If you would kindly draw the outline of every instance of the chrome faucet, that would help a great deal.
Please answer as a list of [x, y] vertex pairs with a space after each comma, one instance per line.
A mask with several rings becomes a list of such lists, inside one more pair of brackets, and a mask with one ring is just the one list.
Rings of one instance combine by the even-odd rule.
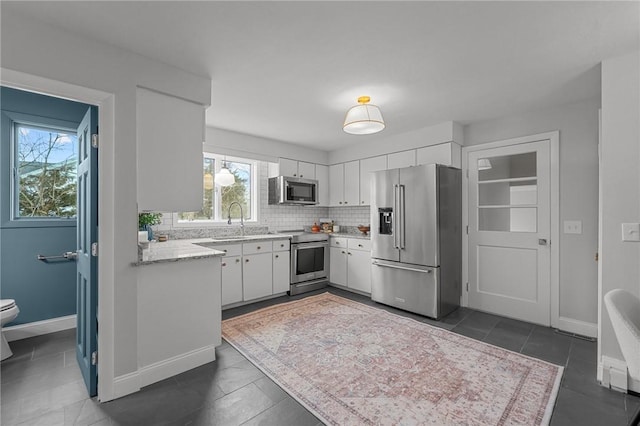
[[240, 209], [241, 214], [240, 219], [241, 236], [244, 236], [244, 226], [243, 211], [242, 207], [240, 203], [234, 201], [229, 205], [228, 214], [228, 222], [226, 222], [230, 225], [232, 224], [231, 217], [231, 209], [234, 204], [238, 205]]

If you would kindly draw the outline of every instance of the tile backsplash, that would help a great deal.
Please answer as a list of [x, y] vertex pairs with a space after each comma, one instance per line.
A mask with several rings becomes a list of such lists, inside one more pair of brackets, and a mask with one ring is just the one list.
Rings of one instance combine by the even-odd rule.
[[[275, 232], [298, 229], [308, 229], [314, 222], [318, 222], [320, 218], [332, 218], [337, 225], [348, 227], [353, 227], [363, 224], [369, 224], [369, 207], [316, 207], [268, 205], [268, 162], [259, 162], [260, 175], [259, 179], [260, 191], [260, 201], [258, 215], [259, 221], [245, 224], [245, 234], [263, 234], [270, 231]], [[172, 213], [164, 213], [162, 223], [153, 227], [154, 232], [168, 235], [170, 239], [198, 238], [233, 235], [239, 234], [240, 229], [236, 219], [232, 225], [222, 224], [203, 227], [173, 227]]]

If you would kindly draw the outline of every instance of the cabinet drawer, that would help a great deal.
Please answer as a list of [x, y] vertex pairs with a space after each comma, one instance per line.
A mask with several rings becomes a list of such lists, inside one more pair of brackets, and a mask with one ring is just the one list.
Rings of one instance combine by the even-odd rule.
[[267, 252], [271, 252], [273, 246], [272, 241], [261, 241], [259, 242], [244, 243], [242, 246], [243, 253], [244, 255], [251, 254], [255, 254]]
[[354, 250], [356, 250], [371, 251], [372, 243], [371, 245], [371, 240], [365, 239], [355, 239], [351, 238], [349, 239], [348, 240], [348, 248]]
[[290, 249], [290, 240], [286, 239], [287, 240], [277, 240], [272, 242], [273, 244], [273, 250], [274, 252], [283, 251], [289, 251]]
[[242, 255], [242, 244], [221, 244], [221, 245], [211, 247], [217, 250], [223, 251], [225, 252], [225, 256], [229, 257], [230, 256], [238, 256]]
[[330, 246], [333, 247], [346, 248], [347, 246], [347, 238], [339, 237], [330, 237]]

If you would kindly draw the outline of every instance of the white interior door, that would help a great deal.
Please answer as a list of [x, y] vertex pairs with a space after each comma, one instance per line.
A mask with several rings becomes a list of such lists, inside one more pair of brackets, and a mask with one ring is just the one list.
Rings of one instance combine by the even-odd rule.
[[468, 152], [469, 238], [469, 284], [468, 303], [471, 308], [544, 325], [550, 325], [550, 287], [551, 283], [550, 254], [551, 219], [550, 208], [550, 140], [541, 141]]

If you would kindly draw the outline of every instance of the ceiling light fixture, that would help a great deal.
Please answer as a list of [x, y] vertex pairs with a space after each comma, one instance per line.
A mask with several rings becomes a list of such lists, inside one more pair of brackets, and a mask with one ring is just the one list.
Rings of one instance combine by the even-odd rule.
[[233, 185], [235, 182], [235, 178], [233, 174], [229, 170], [227, 167], [226, 162], [223, 162], [223, 165], [219, 172], [215, 173], [215, 183], [218, 185], [223, 187]]
[[488, 158], [482, 158], [478, 160], [478, 170], [487, 170], [492, 168], [492, 166]]
[[382, 115], [378, 106], [369, 103], [370, 101], [370, 96], [360, 96], [358, 100], [359, 105], [354, 106], [348, 110], [343, 126], [343, 129], [346, 133], [358, 135], [364, 135], [376, 133], [381, 131], [385, 128], [385, 124]]

